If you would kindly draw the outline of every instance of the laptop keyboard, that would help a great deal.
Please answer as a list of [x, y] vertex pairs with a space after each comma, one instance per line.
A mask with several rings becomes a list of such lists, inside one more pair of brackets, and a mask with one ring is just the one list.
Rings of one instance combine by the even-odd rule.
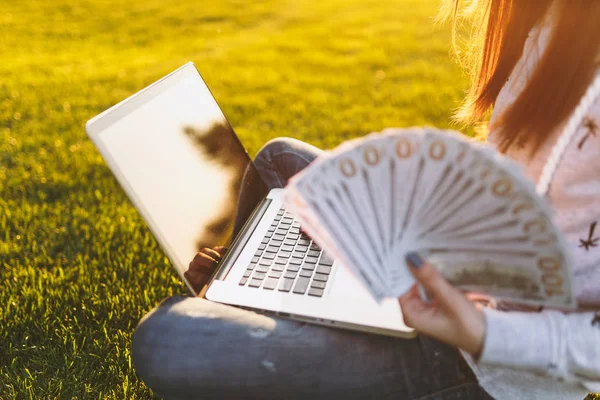
[[324, 293], [332, 268], [333, 260], [306, 235], [300, 231], [300, 223], [296, 221], [292, 215], [281, 208], [278, 212], [238, 285], [265, 290], [277, 290], [281, 292], [290, 292], [294, 294], [322, 297]]

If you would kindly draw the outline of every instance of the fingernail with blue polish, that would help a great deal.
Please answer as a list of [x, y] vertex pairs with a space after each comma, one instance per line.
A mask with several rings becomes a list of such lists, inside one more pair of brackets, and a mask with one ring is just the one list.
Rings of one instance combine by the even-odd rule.
[[405, 258], [407, 263], [412, 267], [416, 269], [420, 268], [424, 263], [424, 261], [422, 257], [416, 252], [410, 252], [406, 254]]

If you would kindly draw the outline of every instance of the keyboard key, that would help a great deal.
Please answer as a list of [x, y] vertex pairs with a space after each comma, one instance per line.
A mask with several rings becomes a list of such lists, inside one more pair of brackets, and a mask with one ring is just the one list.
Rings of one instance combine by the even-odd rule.
[[249, 269], [245, 271], [243, 277], [246, 278], [250, 277], [251, 273], [252, 273], [252, 269]]
[[301, 224], [300, 226], [300, 222], [296, 221], [295, 221], [292, 223], [292, 227], [300, 228]]
[[316, 270], [317, 273], [328, 275], [330, 274], [332, 268], [328, 266], [319, 265]]
[[284, 208], [280, 208], [280, 211], [279, 209], [276, 215], [279, 216], [283, 216], [285, 212], [285, 209]]
[[304, 260], [305, 264], [306, 263], [316, 264], [318, 259], [317, 257], [306, 257]]
[[294, 222], [293, 216], [292, 215], [288, 213], [289, 214], [284, 215], [282, 219], [282, 221], [287, 222], [291, 223], [290, 224]]
[[276, 234], [285, 235], [288, 233], [288, 230], [285, 226], [283, 227], [278, 228], [275, 232]]
[[280, 251], [278, 254], [278, 256], [282, 258], [286, 258], [286, 259], [291, 257], [291, 253], [290, 252]]
[[249, 282], [249, 287], [258, 288], [261, 286], [262, 282], [262, 280], [255, 279], [251, 279], [250, 284]]
[[277, 247], [270, 245], [269, 244], [269, 248], [268, 246], [265, 251], [271, 253], [277, 253], [279, 251], [278, 247]]
[[300, 238], [298, 241], [298, 245], [308, 246], [310, 243], [310, 239]]
[[266, 266], [271, 266], [273, 264], [273, 260], [267, 259], [262, 259], [259, 263], [259, 265]]
[[244, 277], [240, 280], [239, 284], [240, 286], [244, 286], [247, 283], [248, 279], [249, 278]]
[[263, 251], [261, 250], [257, 250], [255, 254], [254, 255], [254, 256], [259, 257], [262, 255]]
[[294, 246], [296, 244], [296, 240], [294, 239], [289, 239], [285, 238], [287, 239], [282, 243], [285, 245]]
[[261, 257], [258, 257], [254, 256], [251, 261], [253, 263], [258, 263], [258, 262], [260, 258]]
[[262, 239], [261, 244], [267, 244], [269, 242], [269, 238], [266, 238], [266, 237]]
[[309, 250], [307, 254], [308, 256], [319, 257], [319, 256], [321, 253], [320, 251], [316, 250]]
[[284, 274], [284, 278], [293, 279], [296, 277], [297, 273], [297, 272], [287, 270]]
[[255, 267], [255, 271], [257, 272], [264, 273], [268, 271], [269, 269], [269, 267], [267, 266], [259, 265]]
[[306, 253], [308, 249], [308, 246], [304, 245], [298, 245], [295, 250], [299, 252]]
[[291, 290], [294, 280], [295, 279], [284, 279], [280, 281], [280, 284], [278, 290], [282, 292], [288, 292]]
[[326, 282], [319, 281], [315, 281], [313, 280], [311, 284], [311, 287], [320, 289], [324, 289], [326, 286]]
[[304, 270], [305, 269], [301, 270], [299, 275], [302, 277], [311, 277], [313, 272], [314, 271]]
[[317, 244], [313, 242], [310, 247], [311, 250], [321, 250], [321, 249]]
[[272, 278], [280, 278], [282, 274], [282, 272], [278, 271], [271, 270], [270, 272], [269, 270], [268, 276]]
[[292, 255], [293, 258], [296, 258], [303, 259], [305, 255], [306, 254], [301, 252], [295, 251]]
[[282, 228], [283, 228], [287, 229], [291, 227], [291, 223], [287, 221], [283, 220], [283, 222], [282, 220], [279, 226]]
[[292, 258], [289, 260], [289, 264], [292, 265], [301, 265], [302, 263], [302, 259], [298, 258]]
[[254, 281], [255, 280], [262, 280], [266, 277], [266, 273], [262, 272], [257, 272], [255, 271], [252, 277]]
[[264, 289], [270, 290], [274, 290], [276, 288], [278, 281], [278, 279], [272, 278], [267, 278], [264, 283], [263, 288]]
[[256, 264], [254, 263], [250, 263], [248, 267], [246, 268], [249, 270], [253, 270], [255, 268]]
[[274, 257], [277, 256], [273, 253], [266, 253], [261, 257], [264, 259], [268, 259], [272, 260], [276, 258]]
[[311, 287], [308, 292], [308, 294], [309, 296], [322, 297], [324, 292], [324, 290], [322, 289]]
[[275, 261], [276, 264], [284, 265], [287, 264], [288, 259], [278, 257]]
[[288, 265], [286, 270], [288, 271], [292, 271], [296, 272], [300, 270], [300, 266], [299, 265], [295, 265], [289, 264], [291, 265]]
[[294, 286], [293, 293], [300, 294], [304, 294], [307, 290], [310, 279], [305, 277], [299, 277], [296, 282]]
[[281, 250], [287, 252], [292, 252], [294, 248], [294, 246], [287, 245], [283, 245], [282, 247], [281, 245]]
[[273, 235], [273, 233], [271, 232], [267, 232], [264, 237], [267, 238], [271, 238]]
[[319, 261], [319, 264], [321, 265], [332, 266], [334, 261], [329, 254], [325, 252], [323, 252]]
[[271, 239], [270, 243], [269, 241], [269, 246], [272, 246], [278, 248], [282, 245], [283, 242], [279, 240]]
[[258, 247], [258, 250], [264, 250], [266, 248], [266, 244], [261, 243]]
[[300, 238], [299, 237], [299, 235], [297, 234], [287, 234], [287, 238], [296, 239]]
[[282, 241], [286, 238], [285, 237], [284, 235], [275, 234], [271, 237], [273, 237], [273, 239]]
[[315, 273], [314, 278], [315, 281], [319, 281], [326, 282], [328, 279], [328, 275], [320, 274], [319, 273]]
[[305, 270], [314, 271], [316, 267], [316, 265], [315, 264], [311, 264], [303, 263], [302, 265], [302, 269]]
[[283, 271], [285, 267], [284, 265], [276, 264], [274, 264], [271, 268], [272, 271]]

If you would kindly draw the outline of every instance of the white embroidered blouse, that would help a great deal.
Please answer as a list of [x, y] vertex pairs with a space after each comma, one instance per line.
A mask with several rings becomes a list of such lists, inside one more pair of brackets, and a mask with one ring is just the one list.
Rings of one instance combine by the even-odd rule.
[[[600, 391], [600, 93], [596, 93], [576, 122], [572, 139], [567, 145], [550, 182], [548, 199], [555, 212], [555, 221], [566, 237], [575, 262], [574, 269], [575, 285], [580, 312], [567, 314], [548, 310], [537, 313], [490, 310], [485, 311], [487, 331], [483, 350], [478, 363], [474, 368], [483, 387], [497, 399], [583, 399], [587, 391]], [[523, 55], [498, 97], [492, 117], [492, 121], [515, 100], [532, 74], [552, 34], [552, 10], [543, 23], [532, 30], [525, 46]], [[529, 148], [511, 148], [507, 155], [523, 165], [527, 176], [537, 183], [549, 158], [565, 129], [566, 123], [553, 132], [546, 144], [531, 158]], [[493, 130], [487, 139], [493, 145], [496, 139]]]

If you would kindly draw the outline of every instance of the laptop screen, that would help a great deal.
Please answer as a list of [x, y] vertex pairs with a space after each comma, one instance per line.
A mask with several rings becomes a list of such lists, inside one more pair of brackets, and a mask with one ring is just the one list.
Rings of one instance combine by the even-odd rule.
[[172, 260], [183, 275], [196, 252], [205, 247], [227, 246], [267, 191], [245, 149], [240, 142], [199, 74], [195, 71], [159, 92], [103, 129], [98, 135], [102, 151], [137, 206], [142, 212], [160, 241], [170, 249]]

